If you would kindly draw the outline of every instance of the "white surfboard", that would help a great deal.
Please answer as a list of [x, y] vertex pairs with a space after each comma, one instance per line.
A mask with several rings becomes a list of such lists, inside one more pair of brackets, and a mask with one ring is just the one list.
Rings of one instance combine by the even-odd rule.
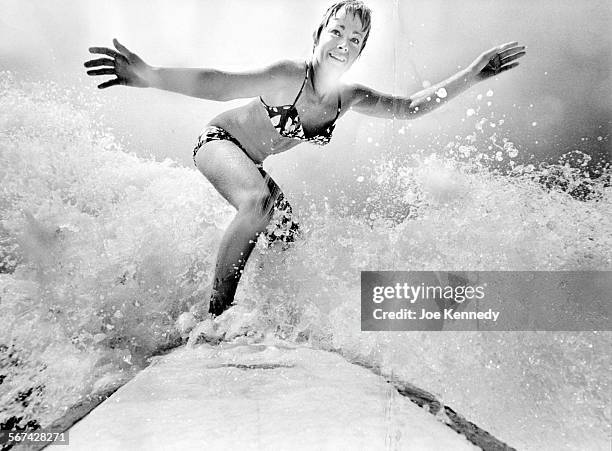
[[281, 342], [269, 342], [265, 344], [222, 343], [216, 347], [205, 344], [192, 348], [185, 347], [159, 358], [69, 430], [70, 449], [81, 450], [303, 450], [465, 450], [478, 449], [435, 417], [402, 396], [381, 377], [364, 368], [351, 364], [336, 354], [304, 347], [297, 347]]

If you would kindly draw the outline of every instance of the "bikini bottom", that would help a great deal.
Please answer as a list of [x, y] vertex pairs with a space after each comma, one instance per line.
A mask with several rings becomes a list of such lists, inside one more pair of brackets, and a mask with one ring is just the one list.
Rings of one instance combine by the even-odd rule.
[[275, 198], [273, 215], [265, 233], [264, 233], [268, 246], [275, 242], [289, 243], [294, 242], [299, 235], [300, 229], [299, 224], [293, 220], [293, 213], [292, 208], [280, 188], [264, 169], [262, 164], [254, 161], [235, 137], [222, 128], [215, 126], [207, 126], [199, 137], [198, 142], [193, 151], [193, 156], [194, 164], [197, 153], [203, 145], [211, 141], [220, 140], [228, 140], [237, 146], [255, 165], [266, 182], [268, 188], [272, 198]]

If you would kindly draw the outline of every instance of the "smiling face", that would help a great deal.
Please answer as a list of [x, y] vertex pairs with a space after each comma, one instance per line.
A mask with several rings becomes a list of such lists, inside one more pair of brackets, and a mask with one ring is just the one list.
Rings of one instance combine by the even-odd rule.
[[322, 29], [314, 49], [313, 59], [315, 63], [327, 65], [334, 67], [343, 72], [350, 68], [359, 55], [363, 47], [366, 32], [361, 21], [358, 16], [349, 13], [343, 8], [334, 15], [330, 17], [328, 22]]

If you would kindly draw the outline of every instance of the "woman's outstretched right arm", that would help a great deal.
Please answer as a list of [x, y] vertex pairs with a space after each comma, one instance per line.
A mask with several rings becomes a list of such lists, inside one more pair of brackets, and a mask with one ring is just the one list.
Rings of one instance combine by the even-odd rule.
[[101, 67], [87, 71], [87, 75], [112, 75], [116, 77], [97, 86], [101, 89], [116, 85], [121, 85], [137, 87], [151, 87], [209, 100], [225, 101], [240, 98], [248, 98], [275, 92], [282, 86], [291, 70], [291, 62], [280, 62], [260, 70], [247, 72], [234, 73], [210, 69], [192, 69], [152, 67], [144, 62], [141, 58], [114, 39], [113, 43], [116, 50], [103, 47], [93, 47], [89, 49], [90, 53], [106, 55], [105, 57], [85, 62], [85, 68]]

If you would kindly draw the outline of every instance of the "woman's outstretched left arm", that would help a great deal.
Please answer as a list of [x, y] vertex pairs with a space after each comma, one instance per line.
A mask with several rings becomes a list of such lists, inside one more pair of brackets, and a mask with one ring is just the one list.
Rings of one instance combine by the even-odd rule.
[[525, 55], [525, 46], [519, 46], [517, 42], [512, 42], [493, 48], [483, 53], [467, 68], [445, 80], [420, 91], [408, 97], [397, 97], [381, 93], [361, 85], [350, 85], [349, 90], [351, 109], [357, 112], [376, 117], [406, 119], [411, 119], [430, 111], [444, 104], [478, 82], [497, 75], [518, 65], [517, 59]]

